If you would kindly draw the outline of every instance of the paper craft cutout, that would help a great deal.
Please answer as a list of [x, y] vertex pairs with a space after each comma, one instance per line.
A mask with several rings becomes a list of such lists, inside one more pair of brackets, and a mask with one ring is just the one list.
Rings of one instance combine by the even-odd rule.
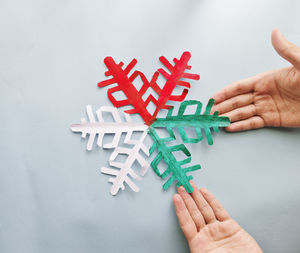
[[[112, 78], [98, 83], [99, 88], [114, 84], [118, 85], [108, 89], [107, 93], [108, 97], [115, 107], [121, 107], [130, 105], [134, 108], [124, 112], [131, 114], [138, 113], [143, 119], [146, 124], [149, 125], [154, 121], [160, 109], [169, 109], [172, 107], [166, 104], [168, 100], [173, 101], [178, 101], [180, 102], [184, 100], [190, 87], [190, 82], [179, 80], [182, 78], [195, 80], [199, 80], [200, 76], [196, 74], [186, 73], [185, 70], [192, 68], [188, 64], [191, 54], [188, 52], [184, 52], [179, 60], [174, 57], [174, 66], [164, 57], [162, 55], [159, 59], [164, 66], [169, 70], [170, 74], [161, 68], [156, 72], [154, 74], [150, 82], [147, 79], [143, 73], [139, 71], [135, 71], [129, 76], [130, 72], [136, 64], [138, 60], [134, 59], [123, 69], [122, 68], [124, 64], [123, 62], [116, 64], [112, 57], [105, 57], [104, 62], [108, 69], [105, 73], [106, 76], [112, 76]], [[150, 86], [158, 95], [158, 101], [150, 94], [144, 102], [142, 97], [149, 88]], [[117, 101], [113, 95], [113, 92], [122, 91], [128, 99]], [[160, 72], [166, 80], [165, 86], [161, 89], [156, 82]], [[139, 91], [134, 87], [133, 82], [137, 76], [140, 76], [143, 84]], [[176, 85], [186, 87], [183, 91], [181, 95], [171, 95]], [[152, 116], [147, 109], [149, 102], [153, 102], [156, 107], [155, 111]]]
[[[133, 148], [126, 148], [117, 146], [114, 151], [111, 155], [109, 161], [109, 165], [118, 169], [113, 169], [104, 167], [100, 168], [102, 173], [115, 176], [115, 178], [112, 177], [108, 180], [113, 184], [110, 191], [112, 195], [116, 195], [119, 189], [125, 190], [124, 182], [128, 183], [127, 184], [133, 191], [138, 192], [139, 188], [133, 183], [129, 176], [137, 180], [142, 179], [133, 171], [132, 166], [136, 160], [140, 164], [141, 168], [141, 173], [140, 171], [141, 177], [145, 175], [150, 165], [139, 152], [140, 150], [144, 152], [149, 157], [149, 151], [143, 142], [148, 132], [144, 131], [140, 139], [136, 140], [131, 140], [131, 132], [127, 132], [124, 143], [133, 145]], [[115, 158], [120, 154], [126, 154], [127, 158], [124, 163], [114, 162]]]
[[[201, 115], [202, 105], [200, 101], [193, 100], [187, 101], [182, 102], [178, 111], [177, 115], [172, 116], [173, 110], [175, 108], [171, 108], [168, 112], [166, 118], [157, 118], [155, 122], [150, 126], [154, 128], [157, 127], [166, 127], [167, 131], [169, 132], [170, 136], [175, 138], [173, 131], [173, 128], [177, 128], [184, 143], [196, 143], [202, 140], [203, 138], [201, 131], [201, 128], [203, 128], [209, 145], [213, 145], [213, 140], [210, 128], [213, 128], [215, 132], [219, 132], [219, 127], [225, 127], [229, 125], [230, 121], [228, 117], [219, 117], [217, 110], [213, 115], [209, 114], [214, 103], [214, 99], [210, 99], [206, 107], [205, 111], [203, 115]], [[186, 135], [185, 127], [194, 128], [196, 132], [197, 138], [188, 138], [187, 133]], [[196, 105], [196, 111], [194, 114], [184, 115], [186, 107]]]
[[[89, 139], [87, 145], [87, 150], [91, 150], [96, 136], [98, 134], [97, 146], [102, 147], [102, 141], [105, 134], [114, 134], [114, 137], [111, 143], [104, 144], [102, 148], [115, 148], [118, 144], [122, 133], [126, 133], [131, 136], [134, 131], [140, 131], [145, 132], [148, 128], [145, 124], [137, 123], [133, 123], [129, 114], [124, 114], [126, 122], [122, 122], [118, 111], [115, 107], [103, 106], [99, 108], [96, 112], [98, 122], [95, 118], [91, 106], [87, 104], [86, 110], [88, 117], [89, 123], [85, 118], [81, 118], [81, 124], [75, 124], [71, 125], [71, 130], [74, 132], [82, 132], [82, 138], [86, 138], [86, 135], [89, 134]], [[111, 113], [113, 118], [115, 122], [104, 122], [103, 116], [103, 112]]]
[[[159, 59], [169, 72], [161, 68], [156, 71], [149, 82], [143, 73], [137, 70], [129, 74], [138, 61], [134, 59], [123, 69], [124, 62], [116, 64], [112, 57], [105, 57], [104, 62], [108, 69], [104, 74], [112, 78], [98, 83], [99, 88], [115, 84], [117, 85], [108, 89], [107, 96], [115, 107], [102, 106], [96, 111], [97, 121], [90, 105], [86, 107], [88, 119], [82, 118], [80, 124], [75, 124], [70, 127], [73, 132], [81, 132], [84, 139], [88, 135], [87, 150], [92, 150], [96, 135], [98, 135], [97, 146], [105, 148], [114, 149], [109, 159], [109, 165], [114, 168], [101, 167], [101, 173], [113, 176], [108, 179], [113, 184], [110, 191], [112, 195], [116, 195], [120, 189], [125, 190], [125, 182], [133, 191], [138, 192], [140, 188], [132, 181], [141, 179], [133, 170], [133, 165], [136, 161], [140, 166], [140, 175], [144, 176], [150, 165], [141, 154], [141, 152], [148, 156], [157, 149], [158, 153], [151, 163], [156, 174], [164, 179], [170, 175], [169, 179], [163, 186], [164, 190], [168, 189], [173, 182], [177, 181], [177, 187], [183, 185], [188, 192], [194, 191], [188, 180], [194, 178], [186, 173], [201, 169], [200, 165], [195, 165], [188, 167], [181, 167], [191, 162], [191, 155], [184, 144], [169, 146], [168, 142], [175, 140], [174, 129], [178, 129], [183, 143], [196, 143], [202, 140], [201, 128], [203, 128], [209, 145], [214, 144], [210, 128], [217, 132], [220, 127], [224, 127], [230, 124], [229, 118], [218, 116], [218, 112], [210, 114], [214, 99], [209, 101], [203, 114], [201, 115], [202, 103], [196, 100], [184, 101], [191, 85], [186, 80], [199, 80], [200, 76], [196, 74], [186, 73], [192, 68], [187, 64], [191, 57], [190, 52], [184, 52], [178, 61], [175, 57], [173, 65], [162, 55]], [[125, 121], [122, 121], [116, 108], [130, 105], [134, 108], [125, 111]], [[172, 101], [182, 102], [180, 107], [177, 115], [173, 115], [173, 107], [166, 103]], [[129, 114], [138, 113], [146, 124], [133, 123]], [[160, 138], [157, 133], [156, 128], [166, 128], [170, 137]], [[154, 142], [150, 150], [143, 144], [148, 132]], [[158, 100], [150, 94], [145, 101], [143, 96], [150, 87], [158, 94]], [[115, 122], [105, 122], [103, 118], [103, 112], [110, 112]], [[197, 138], [189, 138], [186, 132], [186, 127], [195, 129]], [[173, 153], [178, 151], [183, 152], [187, 158], [178, 162]], [[133, 81], [139, 76], [144, 83], [138, 91], [134, 85]], [[115, 135], [110, 143], [102, 144], [105, 133]], [[123, 100], [117, 100], [112, 93], [122, 91], [127, 98]], [[162, 159], [167, 164], [167, 168], [162, 174], [157, 167]], [[157, 118], [158, 112], [162, 109], [169, 109], [166, 118]], [[186, 107], [196, 105], [196, 112], [192, 114], [185, 114]], [[180, 95], [172, 95], [176, 86], [186, 87]], [[157, 83], [160, 74], [167, 80], [161, 89]], [[152, 115], [146, 108], [152, 101], [156, 107]], [[121, 146], [120, 140], [122, 133], [127, 133], [123, 144], [130, 147]], [[133, 132], [142, 132], [141, 138], [132, 139]], [[121, 163], [115, 160], [120, 155], [126, 155], [125, 161]], [[180, 79], [185, 78], [185, 82]]]
[[[192, 193], [193, 189], [189, 182], [193, 178], [191, 175], [187, 177], [186, 173], [189, 172], [200, 169], [200, 165], [196, 165], [189, 167], [182, 168], [182, 165], [185, 165], [191, 162], [191, 155], [187, 148], [183, 144], [172, 146], [171, 147], [166, 145], [166, 142], [169, 142], [175, 140], [174, 132], [168, 137], [164, 138], [160, 138], [157, 134], [154, 128], [151, 126], [149, 130], [149, 133], [152, 138], [154, 143], [150, 149], [150, 156], [156, 148], [159, 152], [152, 162], [151, 165], [156, 174], [163, 179], [167, 177], [170, 174], [172, 174], [165, 184], [163, 185], [163, 189], [166, 191], [175, 180], [179, 181], [176, 186], [178, 187], [183, 185], [187, 192]], [[181, 151], [188, 157], [181, 161], [177, 161], [172, 152]], [[159, 172], [158, 165], [163, 159], [168, 167], [163, 173]]]
[[[143, 143], [147, 133], [148, 126], [140, 123], [133, 123], [129, 114], [124, 114], [125, 116], [126, 122], [122, 122], [120, 115], [115, 107], [108, 107], [104, 106], [97, 110], [96, 113], [98, 121], [95, 118], [91, 106], [87, 105], [86, 110], [88, 117], [88, 121], [84, 118], [81, 119], [81, 124], [75, 124], [71, 125], [71, 130], [74, 132], [81, 132], [84, 139], [88, 133], [89, 135], [89, 139], [87, 145], [87, 150], [91, 150], [96, 136], [98, 134], [97, 146], [101, 147], [104, 135], [107, 134], [113, 134], [114, 136], [112, 142], [104, 144], [102, 148], [114, 148], [114, 150], [110, 157], [109, 162], [110, 165], [119, 169], [113, 169], [104, 167], [100, 168], [102, 173], [115, 176], [115, 178], [109, 178], [109, 182], [113, 184], [111, 188], [111, 194], [115, 195], [120, 189], [125, 190], [124, 182], [126, 182], [133, 191], [138, 192], [139, 188], [135, 185], [129, 177], [130, 176], [134, 179], [140, 179], [140, 177], [133, 171], [132, 166], [136, 160], [141, 166], [141, 170], [140, 174], [143, 176], [146, 174], [149, 164], [142, 156], [139, 152], [141, 150], [149, 157], [149, 152], [147, 148]], [[129, 148], [120, 147], [119, 144], [122, 133], [127, 133], [124, 142], [126, 144], [133, 145], [133, 147]], [[114, 122], [104, 122], [103, 116], [103, 112], [107, 112], [111, 113], [114, 120]], [[119, 163], [114, 161], [119, 154], [124, 154], [128, 156], [124, 163]], [[133, 132], [142, 132], [142, 136], [137, 140], [132, 140], [131, 137]]]
[[[181, 103], [177, 115], [172, 115], [174, 107], [168, 111], [166, 118], [157, 118], [155, 122], [150, 126], [149, 133], [152, 138], [154, 143], [150, 149], [150, 153], [151, 155], [156, 148], [158, 150], [158, 154], [151, 163], [151, 165], [157, 175], [164, 179], [170, 174], [172, 174], [168, 180], [162, 187], [166, 190], [176, 180], [178, 181], [177, 186], [183, 185], [187, 192], [191, 193], [193, 189], [189, 182], [194, 177], [188, 176], [185, 173], [200, 169], [200, 165], [196, 165], [189, 167], [182, 168], [181, 166], [191, 162], [190, 152], [187, 149], [183, 144], [172, 146], [167, 146], [166, 142], [174, 141], [176, 138], [174, 132], [174, 128], [177, 128], [182, 139], [183, 143], [197, 143], [203, 139], [201, 128], [203, 128], [209, 145], [213, 144], [212, 134], [210, 128], [213, 128], [215, 132], [219, 132], [219, 127], [224, 127], [229, 125], [230, 121], [228, 117], [219, 117], [217, 110], [213, 115], [209, 114], [214, 103], [214, 99], [210, 99], [206, 107], [204, 114], [201, 115], [202, 103], [195, 100], [185, 101]], [[165, 138], [159, 138], [154, 128], [160, 128], [165, 127], [170, 136]], [[181, 151], [189, 158], [178, 162], [173, 154], [176, 151]], [[197, 136], [196, 138], [189, 138], [184, 128], [186, 127], [194, 128]], [[161, 160], [164, 160], [168, 167], [162, 174], [157, 167]], [[194, 114], [184, 115], [185, 112], [188, 106], [192, 106], [196, 104], [196, 110]]]

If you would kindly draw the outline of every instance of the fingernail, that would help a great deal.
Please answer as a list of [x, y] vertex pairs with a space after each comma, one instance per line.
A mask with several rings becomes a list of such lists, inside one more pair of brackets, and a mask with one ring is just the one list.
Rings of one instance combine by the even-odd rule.
[[181, 186], [177, 188], [178, 193], [179, 192], [183, 192], [184, 191], [184, 187], [182, 186]]
[[178, 194], [176, 194], [172, 197], [178, 199], [180, 198], [180, 195]]

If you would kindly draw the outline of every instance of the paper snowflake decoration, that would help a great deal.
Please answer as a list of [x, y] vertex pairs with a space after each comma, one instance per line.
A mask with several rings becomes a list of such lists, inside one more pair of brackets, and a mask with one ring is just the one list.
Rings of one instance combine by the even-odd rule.
[[[210, 99], [202, 115], [202, 103], [195, 100], [184, 101], [191, 86], [188, 80], [200, 80], [200, 75], [187, 73], [192, 68], [187, 64], [191, 57], [190, 52], [184, 52], [179, 59], [174, 59], [172, 65], [163, 55], [159, 59], [168, 71], [161, 68], [153, 74], [150, 83], [143, 73], [136, 70], [131, 74], [130, 73], [138, 61], [134, 58], [125, 68], [123, 61], [118, 64], [111, 57], [107, 57], [103, 60], [107, 68], [105, 75], [112, 78], [98, 83], [99, 87], [115, 85], [107, 90], [107, 96], [114, 106], [102, 106], [96, 112], [96, 119], [91, 106], [86, 106], [87, 119], [82, 118], [80, 124], [73, 124], [70, 129], [74, 132], [81, 132], [84, 139], [88, 135], [87, 150], [92, 150], [97, 135], [97, 146], [113, 150], [109, 159], [110, 168], [102, 167], [101, 172], [111, 176], [108, 181], [113, 184], [110, 191], [112, 195], [116, 195], [120, 189], [125, 190], [125, 182], [133, 191], [138, 192], [140, 188], [133, 182], [145, 175], [150, 165], [141, 152], [148, 156], [157, 150], [157, 154], [151, 162], [151, 166], [157, 175], [163, 179], [170, 176], [163, 186], [164, 190], [168, 189], [173, 182], [177, 182], [177, 187], [182, 185], [190, 193], [193, 189], [189, 182], [193, 177], [187, 173], [200, 169], [200, 165], [187, 166], [191, 161], [191, 154], [184, 144], [200, 142], [203, 138], [201, 129], [203, 129], [209, 145], [213, 144], [211, 129], [218, 133], [219, 127], [224, 127], [230, 124], [229, 118], [218, 116], [218, 111], [211, 115], [211, 109], [215, 100]], [[170, 142], [177, 140], [173, 131], [176, 127], [183, 143], [170, 146]], [[167, 105], [168, 101], [182, 102], [179, 107], [178, 113], [174, 115], [172, 105]], [[124, 111], [125, 122], [122, 120], [117, 108], [131, 105], [132, 109]], [[136, 123], [132, 121], [130, 114], [139, 114], [145, 123]], [[153, 145], [148, 149], [144, 143], [147, 133], [152, 137]], [[157, 94], [157, 100], [151, 93], [144, 101], [143, 96], [151, 87]], [[114, 122], [104, 122], [103, 113], [111, 113]], [[121, 91], [127, 96], [123, 101], [115, 98], [114, 93]], [[141, 78], [143, 84], [138, 91], [133, 82], [137, 77]], [[158, 128], [163, 128], [168, 132], [168, 137], [161, 138], [158, 133]], [[174, 154], [179, 150], [187, 157], [179, 162]], [[196, 134], [194, 138], [189, 138], [185, 128], [193, 128]], [[162, 174], [157, 166], [162, 160], [168, 166]], [[176, 86], [183, 86], [182, 95], [172, 95]], [[110, 143], [103, 144], [103, 139], [106, 134], [114, 135]], [[165, 82], [162, 88], [156, 83], [160, 74], [164, 77]], [[169, 110], [165, 118], [156, 117], [163, 108]], [[185, 110], [190, 106], [196, 106], [196, 112], [188, 115]], [[116, 162], [117, 155], [126, 155], [125, 162]], [[139, 175], [134, 171], [133, 165], [136, 161], [140, 167]], [[155, 106], [153, 114], [147, 108], [151, 101]], [[136, 132], [142, 133], [138, 139], [133, 139], [132, 134]], [[122, 133], [126, 134], [124, 143], [121, 142]]]

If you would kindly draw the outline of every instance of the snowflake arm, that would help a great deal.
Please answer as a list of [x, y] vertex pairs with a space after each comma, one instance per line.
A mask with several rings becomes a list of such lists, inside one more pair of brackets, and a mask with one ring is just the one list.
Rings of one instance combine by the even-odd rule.
[[[195, 80], [199, 80], [200, 76], [197, 74], [186, 73], [185, 71], [191, 69], [191, 66], [188, 65], [188, 61], [190, 60], [191, 56], [190, 52], [184, 52], [178, 61], [175, 57], [173, 66], [163, 55], [159, 59], [161, 62], [167, 69], [169, 73], [162, 68], [158, 69], [158, 72], [166, 78], [166, 83], [162, 89], [157, 85], [151, 84], [153, 89], [156, 91], [159, 96], [158, 100], [157, 107], [153, 115], [153, 119], [155, 119], [158, 113], [162, 109], [169, 109], [172, 107], [166, 104], [168, 100], [173, 101], [178, 101], [180, 102], [184, 100], [188, 92], [188, 89], [191, 87], [189, 82], [180, 80], [182, 78]], [[185, 87], [181, 95], [172, 95], [173, 91], [176, 86], [181, 86]]]
[[[104, 106], [96, 111], [97, 121], [92, 111], [92, 107], [88, 105], [86, 109], [88, 117], [88, 121], [84, 118], [81, 119], [81, 124], [75, 124], [70, 127], [73, 132], [81, 132], [84, 139], [89, 133], [89, 138], [86, 149], [91, 150], [97, 134], [98, 136], [97, 144], [100, 148], [103, 144], [103, 148], [115, 148], [109, 159], [109, 165], [117, 169], [102, 167], [101, 170], [102, 173], [114, 176], [108, 179], [113, 184], [111, 188], [111, 194], [116, 195], [120, 189], [124, 190], [125, 188], [124, 182], [134, 191], [139, 191], [139, 188], [134, 183], [132, 179], [137, 180], [141, 178], [133, 171], [132, 166], [136, 160], [141, 167], [141, 176], [145, 175], [150, 165], [149, 164], [140, 153], [141, 150], [146, 156], [149, 156], [149, 150], [143, 143], [147, 133], [148, 126], [140, 123], [133, 123], [129, 114], [125, 114], [125, 121], [123, 122], [116, 108], [114, 107], [108, 107]], [[112, 114], [114, 122], [105, 122], [103, 118], [103, 112], [108, 112]], [[111, 143], [102, 144], [103, 138], [105, 134], [113, 134], [114, 136]], [[116, 157], [124, 153], [127, 157], [124, 163], [115, 162]], [[129, 148], [120, 146], [120, 140], [122, 133], [126, 133], [124, 144], [129, 144]], [[140, 138], [136, 140], [131, 138], [134, 132], [143, 132]]]
[[[138, 193], [139, 189], [132, 180], [133, 179], [137, 180], [141, 179], [133, 170], [132, 166], [136, 160], [140, 164], [141, 168], [140, 175], [144, 176], [148, 169], [150, 165], [139, 152], [141, 150], [149, 157], [149, 152], [143, 142], [148, 132], [145, 130], [142, 135], [140, 139], [136, 140], [132, 140], [130, 131], [126, 136], [124, 143], [133, 145], [133, 148], [116, 147], [114, 151], [111, 155], [109, 161], [110, 166], [116, 168], [115, 169], [104, 167], [100, 168], [102, 173], [114, 176], [109, 178], [109, 180], [112, 184], [111, 191], [110, 191], [112, 195], [116, 195], [120, 189], [124, 190], [125, 188], [124, 182], [134, 191]], [[126, 161], [124, 163], [114, 162], [118, 155], [122, 155], [123, 154], [127, 155]]]
[[[98, 83], [98, 87], [103, 87], [114, 84], [117, 84], [117, 86], [108, 89], [107, 94], [109, 99], [115, 107], [121, 107], [130, 105], [134, 108], [126, 112], [131, 114], [138, 113], [143, 119], [146, 123], [151, 120], [152, 116], [147, 110], [147, 106], [150, 100], [145, 102], [142, 97], [150, 85], [147, 79], [142, 73], [138, 71], [134, 71], [132, 75], [129, 76], [129, 73], [137, 63], [136, 59], [132, 60], [124, 70], [122, 68], [124, 64], [123, 62], [116, 64], [112, 57], [106, 57], [104, 60], [105, 65], [107, 66], [108, 70], [105, 74], [107, 76], [112, 76], [112, 78]], [[139, 74], [144, 83], [139, 92], [132, 83]], [[124, 100], [117, 100], [112, 94], [119, 91], [122, 91], [127, 98]]]
[[[210, 113], [215, 100], [210, 99], [203, 114], [201, 114], [202, 104], [200, 101], [193, 100], [187, 101], [182, 102], [179, 108], [177, 115], [173, 115], [173, 108], [169, 109], [167, 116], [164, 118], [158, 118], [150, 127], [165, 127], [172, 136], [173, 134], [173, 128], [177, 128], [184, 143], [196, 143], [202, 140], [203, 138], [201, 131], [203, 128], [209, 145], [213, 145], [213, 140], [210, 128], [213, 128], [215, 132], [219, 132], [219, 127], [225, 127], [229, 125], [230, 121], [228, 117], [219, 117], [217, 110], [212, 116]], [[187, 127], [194, 128], [196, 132], [197, 138], [188, 138], [185, 129], [183, 129]], [[185, 112], [188, 106], [192, 106], [196, 104], [196, 110], [194, 114], [185, 115]]]
[[[71, 130], [74, 132], [81, 132], [83, 138], [86, 138], [87, 134], [89, 134], [89, 139], [87, 145], [87, 150], [91, 150], [97, 134], [98, 136], [97, 144], [100, 148], [102, 145], [103, 138], [105, 134], [113, 134], [114, 137], [111, 143], [107, 143], [103, 145], [103, 148], [115, 148], [118, 144], [120, 140], [122, 132], [128, 133], [132, 133], [134, 131], [145, 131], [148, 127], [147, 125], [139, 123], [133, 123], [129, 114], [124, 114], [125, 116], [126, 122], [122, 122], [120, 115], [115, 107], [105, 106], [100, 107], [96, 112], [97, 120], [96, 120], [92, 110], [92, 107], [89, 105], [85, 107], [88, 117], [88, 121], [84, 118], [81, 119], [81, 124], [75, 124], [71, 125]], [[114, 120], [114, 122], [104, 122], [103, 116], [103, 112], [107, 112], [111, 113]]]
[[[199, 80], [200, 76], [196, 74], [186, 73], [186, 69], [192, 69], [188, 64], [191, 55], [189, 52], [184, 52], [179, 60], [174, 59], [174, 66], [164, 57], [162, 55], [159, 59], [163, 65], [167, 68], [168, 72], [161, 68], [153, 74], [151, 81], [149, 82], [143, 73], [139, 71], [134, 71], [130, 76], [130, 72], [136, 64], [138, 60], [134, 59], [123, 69], [124, 64], [122, 61], [118, 64], [114, 61], [112, 57], [105, 57], [104, 62], [108, 69], [105, 73], [106, 76], [111, 76], [111, 78], [98, 83], [98, 87], [103, 87], [115, 84], [117, 85], [108, 89], [107, 94], [109, 99], [115, 107], [121, 107], [130, 105], [134, 108], [126, 111], [126, 112], [130, 114], [138, 113], [143, 119], [146, 124], [149, 125], [155, 120], [158, 113], [161, 109], [170, 109], [171, 105], [166, 105], [167, 101], [183, 101], [187, 94], [190, 87], [190, 82], [179, 80], [182, 78], [195, 80]], [[143, 83], [142, 87], [138, 91], [132, 83], [139, 75]], [[144, 101], [143, 96], [150, 87], [159, 95], [157, 100], [151, 93]], [[161, 89], [156, 81], [157, 81], [159, 74], [163, 75], [166, 80], [165, 86]], [[176, 86], [181, 86], [185, 87], [181, 95], [172, 95], [173, 91]], [[122, 91], [127, 98], [123, 100], [117, 100], [113, 94], [120, 91]], [[153, 102], [156, 107], [153, 115], [146, 109], [150, 102]]]
[[[193, 189], [189, 181], [193, 178], [190, 174], [188, 177], [187, 173], [201, 168], [200, 165], [196, 165], [188, 167], [181, 167], [191, 162], [191, 155], [187, 148], [183, 144], [171, 146], [167, 146], [166, 143], [175, 140], [175, 136], [173, 134], [166, 138], [160, 138], [153, 127], [150, 127], [148, 132], [152, 138], [154, 143], [149, 151], [150, 155], [157, 149], [158, 153], [151, 163], [151, 165], [156, 174], [164, 180], [169, 174], [170, 176], [167, 182], [163, 185], [163, 189], [166, 190], [169, 188], [174, 181], [177, 181], [176, 187], [183, 185], [187, 192], [192, 193]], [[188, 157], [181, 161], [177, 161], [173, 153], [173, 152], [180, 151], [184, 153]], [[162, 173], [158, 170], [158, 165], [163, 159], [167, 165], [167, 169]]]

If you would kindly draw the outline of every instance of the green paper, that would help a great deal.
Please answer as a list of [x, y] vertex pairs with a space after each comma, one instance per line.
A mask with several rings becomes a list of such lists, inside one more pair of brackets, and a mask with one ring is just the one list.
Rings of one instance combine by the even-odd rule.
[[[187, 164], [191, 162], [191, 155], [187, 148], [183, 144], [172, 146], [167, 146], [166, 143], [175, 140], [174, 132], [170, 136], [165, 138], [160, 138], [157, 134], [154, 128], [151, 125], [149, 129], [149, 134], [152, 138], [154, 142], [149, 152], [151, 156], [156, 148], [159, 152], [151, 163], [151, 165], [156, 174], [163, 179], [167, 177], [170, 173], [171, 175], [167, 182], [163, 186], [163, 190], [167, 190], [174, 181], [177, 180], [177, 187], [181, 186], [181, 185], [185, 188], [187, 192], [191, 193], [194, 190], [189, 182], [193, 177], [191, 175], [187, 177], [186, 173], [189, 172], [200, 169], [200, 165], [196, 165], [186, 168], [182, 168], [182, 166]], [[188, 157], [181, 161], [177, 161], [172, 152], [181, 151]], [[168, 167], [162, 174], [157, 167], [161, 160], [164, 160]]]
[[[191, 155], [187, 148], [183, 144], [172, 146], [167, 146], [166, 143], [175, 140], [174, 128], [177, 128], [182, 139], [183, 143], [195, 143], [200, 142], [203, 138], [201, 131], [203, 127], [209, 146], [213, 144], [213, 139], [211, 131], [212, 127], [216, 133], [219, 131], [219, 127], [227, 127], [230, 123], [230, 119], [227, 117], [219, 117], [217, 110], [213, 115], [209, 114], [214, 103], [214, 99], [210, 99], [203, 114], [201, 114], [202, 104], [200, 101], [192, 100], [182, 102], [179, 108], [177, 115], [173, 115], [173, 108], [171, 108], [165, 118], [157, 118], [151, 125], [149, 129], [149, 134], [152, 138], [154, 142], [148, 153], [152, 154], [156, 148], [158, 153], [152, 162], [151, 165], [156, 174], [163, 179], [167, 177], [170, 173], [172, 175], [163, 186], [164, 190], [168, 189], [175, 180], [177, 181], [177, 187], [182, 185], [186, 190], [186, 191], [190, 193], [194, 190], [189, 182], [194, 177], [188, 176], [185, 173], [200, 169], [201, 165], [195, 165], [190, 167], [184, 168], [181, 166], [191, 162]], [[154, 128], [164, 128], [169, 132], [169, 137], [164, 138], [160, 138]], [[181, 151], [187, 156], [187, 158], [178, 162], [172, 152]], [[194, 128], [197, 136], [196, 138], [189, 138], [184, 128], [186, 127]], [[161, 174], [157, 166], [163, 159], [167, 165], [167, 169]], [[193, 106], [196, 105], [196, 110], [194, 114], [184, 114], [188, 106]]]
[[[202, 140], [203, 138], [201, 131], [201, 128], [203, 128], [209, 145], [213, 145], [213, 140], [210, 128], [213, 128], [215, 132], [219, 132], [219, 127], [227, 127], [230, 123], [230, 119], [227, 117], [219, 117], [217, 110], [213, 115], [209, 114], [214, 103], [214, 99], [210, 99], [203, 114], [201, 114], [202, 104], [200, 101], [192, 100], [182, 102], [178, 111], [177, 115], [172, 116], [173, 110], [175, 108], [171, 108], [168, 112], [166, 118], [157, 118], [155, 122], [150, 126], [154, 128], [159, 127], [165, 127], [171, 136], [175, 138], [173, 131], [173, 128], [177, 128], [182, 139], [184, 143], [196, 143]], [[190, 127], [195, 129], [197, 137], [195, 138], [188, 138], [188, 137], [184, 128], [186, 127]], [[197, 105], [196, 111], [194, 114], [184, 115], [187, 106]]]

